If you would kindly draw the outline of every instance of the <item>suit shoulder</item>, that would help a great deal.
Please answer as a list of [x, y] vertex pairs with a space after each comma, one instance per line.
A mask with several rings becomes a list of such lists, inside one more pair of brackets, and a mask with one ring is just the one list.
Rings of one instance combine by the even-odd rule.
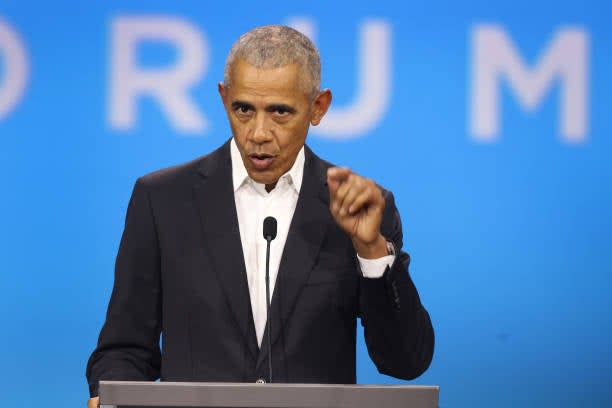
[[144, 175], [138, 178], [137, 183], [141, 184], [149, 189], [158, 189], [176, 185], [180, 185], [190, 181], [197, 173], [197, 171], [203, 160], [207, 157], [203, 156], [184, 163], [160, 169]]
[[[307, 159], [310, 157], [316, 165], [320, 167], [322, 171], [326, 172], [328, 168], [333, 167], [337, 167], [338, 165], [324, 159], [320, 157], [316, 154], [306, 145], [306, 155]], [[394, 199], [392, 191], [377, 183], [375, 184], [381, 189], [383, 196], [387, 200], [385, 201], [390, 201], [394, 204]], [[367, 177], [367, 174], [361, 174], [359, 175]]]
[[187, 162], [157, 170], [139, 177], [136, 184], [140, 184], [151, 190], [167, 190], [168, 188], [179, 187], [188, 185], [192, 185], [199, 176], [199, 172], [203, 169], [210, 166], [215, 163], [219, 162], [225, 154], [229, 152], [228, 143], [226, 143], [217, 149], [205, 155], [196, 158]]
[[319, 156], [307, 145], [304, 146], [305, 152], [305, 159], [307, 162], [311, 161], [317, 165], [318, 166], [326, 170], [328, 168], [337, 166], [335, 164], [328, 161], [324, 159]]

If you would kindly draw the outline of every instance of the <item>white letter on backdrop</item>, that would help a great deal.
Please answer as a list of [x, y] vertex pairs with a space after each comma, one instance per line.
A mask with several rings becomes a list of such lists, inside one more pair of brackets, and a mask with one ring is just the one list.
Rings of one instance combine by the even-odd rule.
[[[189, 133], [200, 133], [206, 129], [208, 122], [189, 95], [189, 89], [202, 78], [209, 63], [209, 49], [204, 37], [193, 25], [182, 19], [171, 17], [124, 16], [114, 19], [112, 26], [111, 86], [110, 91], [110, 123], [115, 129], [128, 130], [133, 129], [136, 122], [138, 97], [146, 95], [155, 99], [167, 116], [170, 122], [178, 132]], [[146, 40], [170, 43], [176, 47], [178, 56], [176, 64], [170, 67], [142, 69], [137, 66], [137, 51], [139, 43]]]
[[21, 100], [26, 89], [29, 75], [29, 63], [25, 46], [16, 31], [11, 27], [7, 21], [0, 18], [0, 56], [1, 54], [0, 63], [4, 60], [4, 74], [0, 84], [0, 120], [8, 116]]
[[563, 138], [569, 142], [579, 143], [585, 141], [588, 125], [588, 34], [583, 30], [572, 28], [559, 30], [533, 69], [526, 67], [521, 57], [503, 28], [495, 25], [479, 25], [473, 30], [472, 47], [471, 133], [477, 141], [494, 141], [499, 133], [500, 99], [500, 83], [502, 78], [506, 79], [523, 109], [527, 111], [535, 111], [556, 78], [561, 81], [561, 96], [560, 131]]
[[[333, 107], [329, 110], [319, 126], [310, 128], [312, 132], [324, 137], [334, 139], [349, 139], [362, 136], [377, 126], [383, 119], [388, 107], [391, 96], [391, 25], [385, 21], [379, 20], [366, 20], [360, 27], [358, 82], [355, 96], [353, 102], [347, 106]], [[314, 41], [316, 32], [315, 22], [307, 18], [294, 18], [289, 20], [289, 25], [308, 36]]]

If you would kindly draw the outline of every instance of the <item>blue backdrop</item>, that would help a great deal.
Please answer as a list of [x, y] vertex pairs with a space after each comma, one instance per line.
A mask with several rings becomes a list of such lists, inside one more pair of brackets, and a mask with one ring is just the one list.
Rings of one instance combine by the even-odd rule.
[[[172, 1], [37, 2], [4, 0], [0, 6], [0, 223], [1, 278], [0, 405], [25, 407], [48, 406], [84, 407], [87, 396], [84, 367], [96, 341], [111, 290], [113, 265], [131, 188], [139, 175], [210, 152], [230, 136], [216, 88], [229, 47], [238, 35], [259, 24], [289, 23], [311, 34], [323, 56], [323, 85], [334, 90], [335, 102], [326, 127], [310, 134], [308, 144], [324, 158], [353, 168], [394, 191], [403, 218], [406, 250], [413, 256], [412, 274], [436, 329], [436, 353], [430, 369], [414, 383], [441, 385], [441, 407], [612, 407], [611, 307], [612, 153], [612, 38], [610, 2], [593, 0], [548, 2], [534, 0], [391, 2], [276, 3]], [[358, 382], [363, 383], [397, 383], [395, 379], [377, 374], [360, 336]]]

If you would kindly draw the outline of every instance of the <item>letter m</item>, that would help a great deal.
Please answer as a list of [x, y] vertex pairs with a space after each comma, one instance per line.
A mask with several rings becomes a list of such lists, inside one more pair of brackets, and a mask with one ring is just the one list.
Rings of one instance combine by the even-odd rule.
[[525, 111], [533, 111], [537, 108], [555, 80], [559, 80], [561, 88], [560, 121], [560, 132], [563, 139], [569, 142], [579, 143], [585, 140], [588, 127], [588, 35], [582, 30], [574, 28], [561, 29], [555, 35], [533, 68], [527, 67], [503, 28], [495, 25], [478, 25], [473, 30], [472, 45], [473, 53], [471, 103], [471, 134], [477, 140], [487, 142], [495, 140], [499, 134], [500, 110], [500, 82], [504, 78], [517, 98], [520, 105]]

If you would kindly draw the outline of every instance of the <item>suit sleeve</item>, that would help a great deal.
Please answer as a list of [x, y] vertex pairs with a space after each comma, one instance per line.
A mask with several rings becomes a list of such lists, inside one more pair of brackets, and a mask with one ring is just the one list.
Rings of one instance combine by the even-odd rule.
[[115, 269], [114, 285], [106, 316], [106, 320], [100, 333], [97, 346], [89, 359], [86, 372], [91, 397], [98, 395], [98, 381], [103, 380], [122, 380], [151, 381], [159, 378], [161, 354], [159, 344], [161, 325], [161, 296], [159, 248], [150, 198], [141, 179], [136, 182], [128, 207], [124, 230], [116, 260]]
[[369, 355], [381, 373], [398, 378], [409, 380], [420, 376], [429, 366], [433, 357], [434, 343], [434, 333], [429, 314], [421, 303], [417, 290], [408, 272], [410, 257], [406, 252], [401, 251], [403, 241], [401, 221], [391, 192], [384, 191], [386, 204], [381, 229], [383, 236], [395, 245], [396, 255], [393, 265], [379, 279], [360, 278], [360, 314]]

